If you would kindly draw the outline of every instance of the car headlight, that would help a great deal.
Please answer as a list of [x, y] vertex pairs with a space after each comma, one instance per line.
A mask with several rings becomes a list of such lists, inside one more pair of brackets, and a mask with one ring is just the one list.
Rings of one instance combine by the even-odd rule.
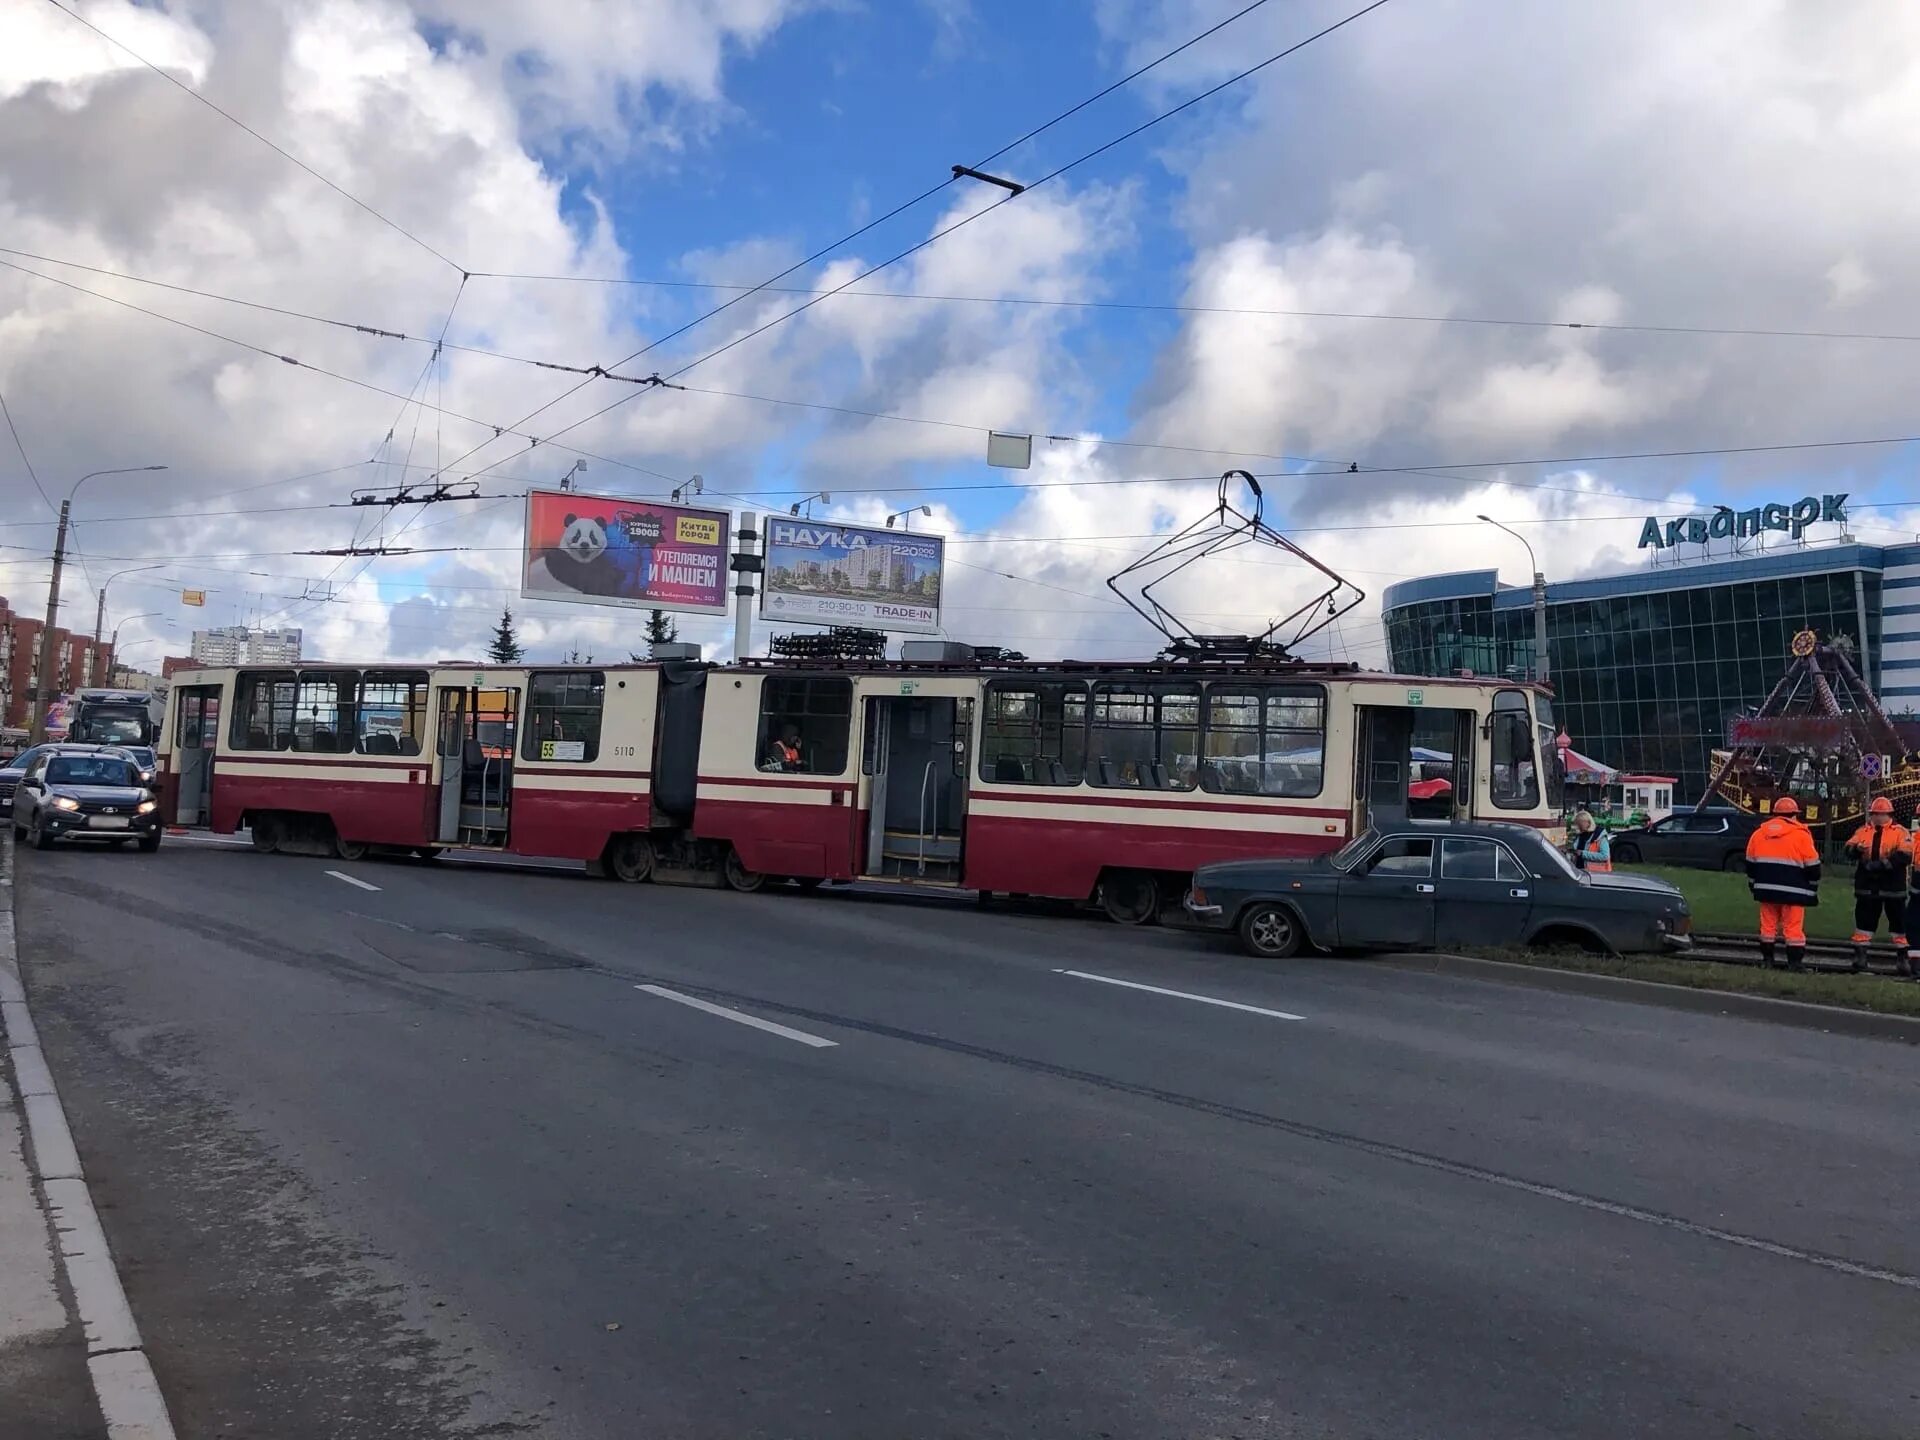
[[150, 800], [140, 803], [136, 808], [136, 814], [146, 814], [150, 813], [156, 809], [156, 803]]
[[77, 811], [80, 807], [79, 802], [69, 797], [63, 796], [55, 796], [49, 802], [52, 808], [67, 811]]

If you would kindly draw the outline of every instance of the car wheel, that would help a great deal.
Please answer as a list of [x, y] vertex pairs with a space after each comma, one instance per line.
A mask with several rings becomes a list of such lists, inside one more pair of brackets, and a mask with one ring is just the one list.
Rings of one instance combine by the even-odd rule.
[[1744, 853], [1737, 851], [1727, 853], [1721, 867], [1723, 871], [1731, 873], [1740, 873], [1746, 869]]
[[138, 842], [138, 848], [143, 853], [151, 854], [157, 852], [161, 844], [161, 834], [156, 834], [140, 838]]
[[1636, 864], [1641, 862], [1641, 853], [1638, 846], [1630, 843], [1614, 846], [1612, 857], [1615, 862], [1625, 864]]
[[723, 873], [727, 886], [741, 893], [751, 893], [760, 889], [765, 884], [766, 876], [762, 873], [748, 869], [741, 860], [737, 851], [730, 849], [724, 862]]
[[54, 841], [53, 837], [46, 832], [37, 815], [30, 831], [30, 837], [33, 847], [38, 850], [49, 850], [53, 847]]
[[1238, 924], [1238, 931], [1243, 947], [1250, 955], [1265, 959], [1286, 959], [1298, 954], [1304, 941], [1303, 930], [1293, 912], [1283, 905], [1262, 903], [1250, 906], [1242, 914]]
[[27, 832], [25, 827], [17, 822], [13, 824], [13, 834], [15, 842], [18, 843], [25, 840]]
[[1152, 876], [1138, 871], [1119, 871], [1109, 875], [1101, 884], [1100, 895], [1102, 909], [1112, 921], [1125, 925], [1141, 925], [1149, 923], [1158, 916], [1159, 904], [1158, 886]]
[[654, 848], [647, 837], [629, 835], [617, 837], [608, 847], [607, 870], [614, 878], [627, 883], [640, 883], [650, 878], [655, 864]]

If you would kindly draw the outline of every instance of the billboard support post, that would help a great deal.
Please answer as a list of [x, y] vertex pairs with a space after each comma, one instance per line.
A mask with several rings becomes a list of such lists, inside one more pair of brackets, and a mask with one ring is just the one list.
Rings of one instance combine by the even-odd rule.
[[739, 546], [732, 557], [732, 568], [735, 573], [734, 598], [734, 657], [736, 661], [746, 658], [751, 647], [752, 616], [756, 588], [752, 576], [763, 567], [764, 561], [755, 551], [758, 535], [758, 512], [741, 512], [736, 537]]

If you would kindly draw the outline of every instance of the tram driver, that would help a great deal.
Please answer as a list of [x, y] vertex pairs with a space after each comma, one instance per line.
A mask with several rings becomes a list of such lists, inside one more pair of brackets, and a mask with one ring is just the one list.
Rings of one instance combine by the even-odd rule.
[[782, 727], [781, 735], [772, 745], [760, 768], [769, 771], [797, 772], [804, 769], [799, 730], [796, 725], [789, 723]]

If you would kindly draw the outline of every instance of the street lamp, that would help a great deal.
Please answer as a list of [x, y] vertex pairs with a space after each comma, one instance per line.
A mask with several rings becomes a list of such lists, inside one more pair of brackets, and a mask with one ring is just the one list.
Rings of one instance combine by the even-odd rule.
[[126, 617], [116, 625], [111, 642], [117, 653], [119, 632], [125, 625], [141, 619], [152, 618], [164, 612], [142, 612], [135, 615]]
[[96, 623], [93, 635], [93, 642], [97, 649], [101, 639], [108, 589], [113, 581], [124, 575], [168, 568], [165, 563], [130, 567], [109, 575], [99, 588], [97, 600]]
[[1543, 573], [1539, 568], [1530, 543], [1523, 534], [1482, 513], [1475, 517], [1519, 540], [1526, 549], [1533, 572], [1534, 651], [1535, 655], [1534, 679], [1542, 683], [1548, 682], [1550, 673], [1547, 644], [1546, 607], [1546, 584]]
[[912, 506], [888, 516], [885, 522], [887, 528], [894, 528], [896, 520], [902, 521], [901, 528], [905, 530], [910, 530], [910, 517], [916, 513], [928, 518], [932, 517], [933, 513], [929, 505]]
[[102, 475], [165, 471], [168, 466], [158, 464], [146, 466], [113, 468], [84, 474], [74, 484], [60, 505], [47, 608], [33, 680], [30, 743], [37, 744], [44, 742], [46, 730], [46, 695], [49, 655], [57, 619], [61, 579], [65, 558], [71, 503], [81, 486], [88, 480]]

